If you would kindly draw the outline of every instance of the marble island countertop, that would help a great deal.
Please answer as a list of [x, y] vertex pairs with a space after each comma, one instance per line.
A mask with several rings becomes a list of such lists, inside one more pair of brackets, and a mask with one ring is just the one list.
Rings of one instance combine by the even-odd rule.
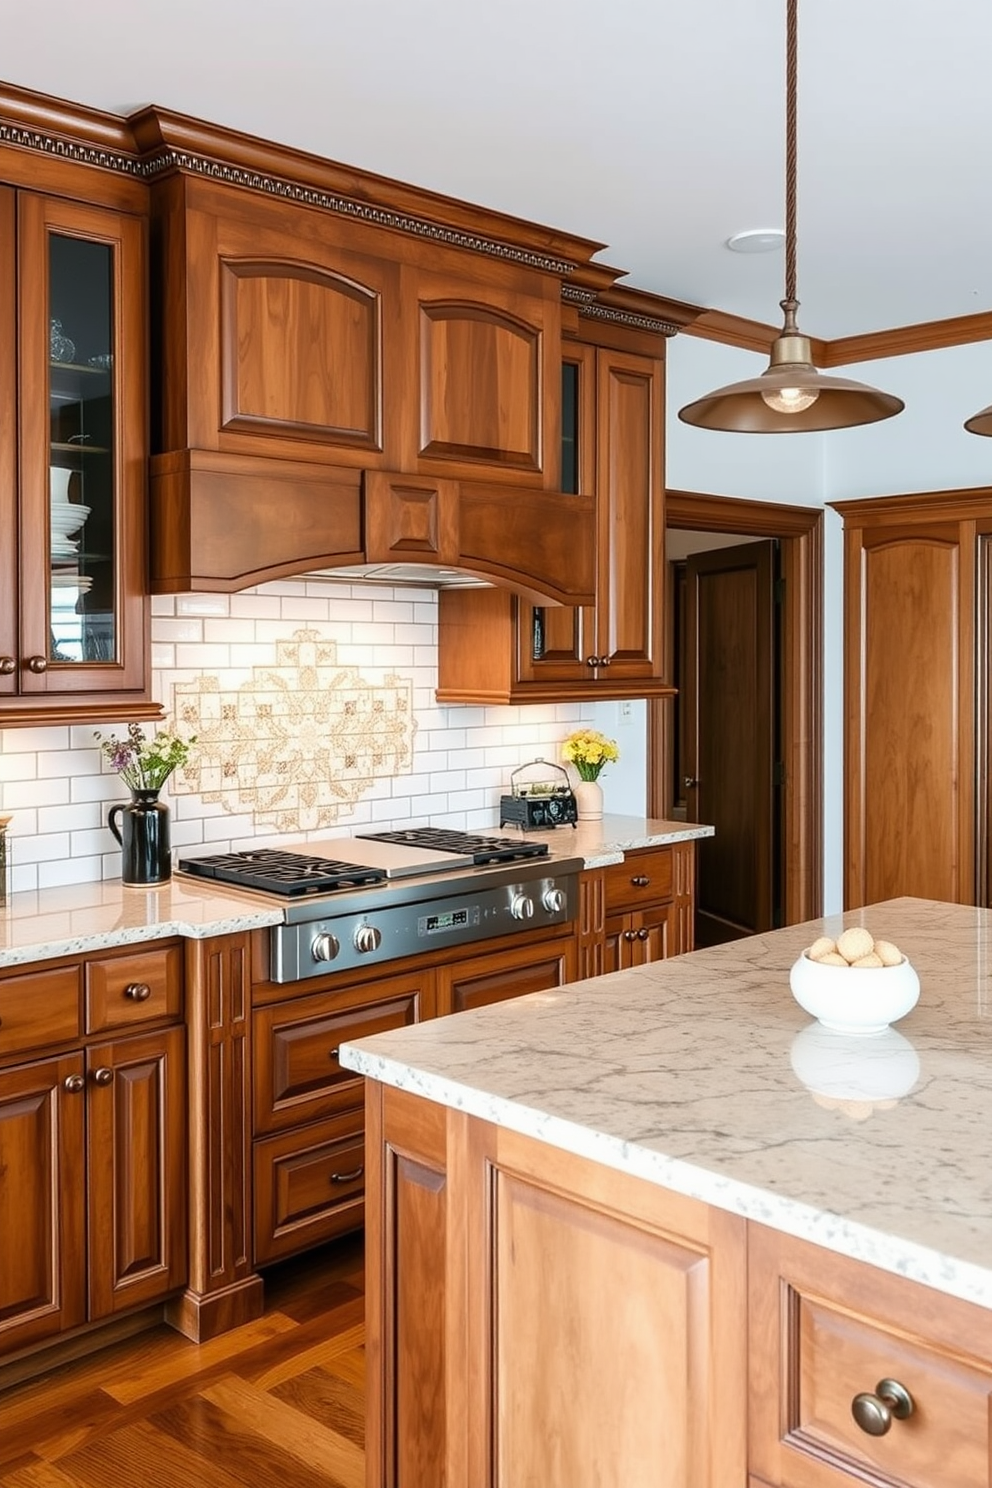
[[[273, 926], [284, 922], [284, 905], [272, 896], [175, 874], [167, 884], [147, 889], [123, 886], [119, 880], [18, 892], [0, 906], [0, 968], [85, 952], [175, 936], [199, 938]], [[616, 816], [541, 833], [526, 833], [527, 839], [548, 842], [551, 862], [580, 857], [588, 869], [622, 861], [626, 850], [713, 835], [711, 827], [652, 819]], [[302, 851], [333, 850], [333, 837], [319, 842], [292, 844]], [[516, 828], [485, 829], [486, 835], [512, 835]]]
[[[848, 913], [341, 1046], [341, 1063], [371, 1077], [507, 1127], [992, 1309], [992, 912], [910, 898]], [[900, 1024], [873, 1038], [829, 1035], [795, 1004], [787, 982], [791, 961], [821, 932], [835, 937], [843, 925], [864, 923], [876, 936], [894, 940], [920, 972], [921, 1000]]]

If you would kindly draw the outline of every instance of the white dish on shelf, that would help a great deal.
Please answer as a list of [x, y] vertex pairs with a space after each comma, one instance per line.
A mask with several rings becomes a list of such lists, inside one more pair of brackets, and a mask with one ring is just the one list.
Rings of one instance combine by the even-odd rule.
[[77, 540], [56, 537], [51, 540], [50, 551], [51, 559], [62, 559], [75, 558], [78, 554], [79, 544]]
[[68, 504], [68, 488], [70, 479], [74, 472], [69, 468], [57, 466], [50, 466], [50, 493], [52, 504]]
[[52, 503], [50, 510], [50, 526], [53, 533], [63, 537], [67, 537], [82, 528], [91, 512], [91, 508], [81, 504], [67, 503]]
[[81, 575], [74, 571], [62, 570], [51, 573], [51, 588], [71, 588], [76, 589], [81, 593], [87, 593], [92, 586], [93, 580], [92, 576]]
[[907, 1015], [917, 1003], [920, 995], [919, 975], [905, 957], [898, 965], [869, 968], [830, 965], [812, 961], [803, 951], [790, 970], [790, 988], [797, 1003], [827, 1028], [838, 1032], [862, 1036], [881, 1033], [892, 1023]]

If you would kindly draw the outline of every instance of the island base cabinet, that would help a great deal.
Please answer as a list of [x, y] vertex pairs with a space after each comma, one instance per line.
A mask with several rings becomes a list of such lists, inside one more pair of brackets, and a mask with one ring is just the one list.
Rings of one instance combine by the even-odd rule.
[[746, 1347], [744, 1221], [526, 1137], [369, 1082], [370, 1185], [367, 1197], [369, 1328], [369, 1488], [462, 1488], [745, 1488]]
[[[989, 1312], [935, 1290], [753, 1224], [749, 1227], [750, 1431], [753, 1484], [766, 1483], [773, 1488], [852, 1488], [858, 1484], [893, 1488], [989, 1488], [992, 1483], [992, 1335]], [[885, 1428], [877, 1436], [859, 1426], [857, 1414]], [[900, 1387], [912, 1409], [898, 1404]]]

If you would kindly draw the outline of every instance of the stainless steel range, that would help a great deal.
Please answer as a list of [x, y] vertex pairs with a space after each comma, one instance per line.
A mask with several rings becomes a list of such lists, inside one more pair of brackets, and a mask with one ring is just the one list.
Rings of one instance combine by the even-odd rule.
[[293, 982], [451, 945], [458, 945], [568, 922], [576, 917], [580, 858], [550, 860], [547, 845], [514, 837], [489, 837], [426, 827], [308, 844], [305, 853], [262, 848], [179, 860], [178, 871], [278, 896], [285, 902], [285, 922], [272, 930], [270, 976], [276, 982]]

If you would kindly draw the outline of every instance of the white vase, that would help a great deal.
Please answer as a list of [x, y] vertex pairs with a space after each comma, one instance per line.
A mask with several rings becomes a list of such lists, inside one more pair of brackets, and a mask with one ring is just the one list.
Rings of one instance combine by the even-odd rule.
[[576, 784], [574, 790], [579, 820], [600, 820], [603, 816], [603, 790], [598, 781], [580, 780]]

